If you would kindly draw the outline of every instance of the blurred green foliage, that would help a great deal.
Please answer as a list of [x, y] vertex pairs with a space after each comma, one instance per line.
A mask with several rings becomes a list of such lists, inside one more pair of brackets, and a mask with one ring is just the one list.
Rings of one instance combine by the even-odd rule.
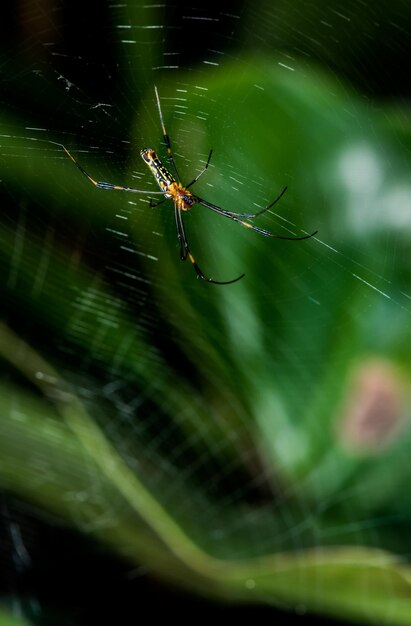
[[[191, 75], [182, 71], [158, 83], [168, 130], [186, 181], [214, 148], [212, 165], [196, 187], [198, 194], [225, 208], [241, 211], [268, 203], [286, 183], [290, 190], [273, 212], [260, 219], [262, 226], [283, 234], [320, 231], [316, 240], [293, 242], [267, 240], [199, 207], [186, 219], [193, 250], [205, 271], [223, 280], [245, 271], [246, 279], [226, 288], [196, 282], [192, 268], [179, 262], [173, 220], [167, 204], [154, 211], [138, 200], [130, 209], [127, 196], [94, 189], [55, 144], [28, 139], [18, 132], [26, 122], [4, 111], [0, 122], [5, 160], [1, 176], [4, 189], [0, 247], [5, 317], [0, 329], [3, 380], [0, 397], [0, 486], [90, 533], [133, 562], [147, 564], [157, 575], [201, 594], [227, 599], [287, 604], [357, 620], [411, 624], [410, 570], [400, 558], [410, 550], [405, 530], [411, 518], [409, 490], [410, 286], [410, 121], [405, 112], [392, 106], [372, 108], [325, 70], [295, 63], [291, 72], [268, 55], [249, 54], [238, 63], [226, 60], [220, 69], [200, 75], [203, 92], [190, 88], [185, 116], [178, 116], [173, 105], [177, 85], [191, 84]], [[133, 149], [126, 155], [128, 180], [136, 175], [138, 148], [161, 143], [151, 84], [146, 87], [130, 129]], [[107, 155], [99, 161], [80, 151], [75, 154], [95, 177], [120, 183], [126, 176]], [[124, 245], [116, 232], [114, 214], [128, 215]], [[152, 184], [145, 173], [140, 185]]]
[[0, 626], [27, 626], [28, 622], [20, 617], [13, 616], [7, 612], [5, 611], [0, 610]]

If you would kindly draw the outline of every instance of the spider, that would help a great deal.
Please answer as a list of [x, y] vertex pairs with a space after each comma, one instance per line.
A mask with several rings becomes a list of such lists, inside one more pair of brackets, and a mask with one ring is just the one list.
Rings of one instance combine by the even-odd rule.
[[183, 221], [182, 212], [191, 210], [195, 204], [200, 204], [215, 212], [265, 236], [279, 239], [299, 241], [313, 237], [318, 231], [311, 234], [299, 237], [291, 237], [275, 234], [261, 228], [257, 227], [245, 220], [252, 220], [266, 212], [276, 204], [286, 191], [287, 187], [266, 207], [255, 213], [238, 213], [226, 210], [190, 192], [189, 188], [196, 183], [208, 168], [213, 151], [210, 150], [206, 164], [193, 180], [184, 186], [181, 181], [172, 152], [170, 140], [165, 127], [159, 96], [156, 86], [154, 86], [155, 96], [163, 134], [163, 139], [168, 152], [168, 157], [174, 175], [165, 167], [153, 149], [149, 148], [141, 150], [140, 154], [154, 176], [161, 190], [156, 192], [121, 186], [93, 179], [63, 144], [62, 147], [73, 162], [87, 179], [98, 188], [108, 190], [116, 190], [133, 193], [156, 195], [162, 195], [164, 199], [154, 203], [150, 198], [150, 207], [157, 206], [167, 199], [172, 199], [174, 204], [174, 213], [179, 245], [180, 257], [183, 262], [188, 258], [193, 266], [198, 278], [210, 283], [224, 285], [235, 283], [244, 277], [244, 273], [234, 279], [225, 281], [218, 281], [206, 276], [200, 268], [193, 255], [187, 237]]

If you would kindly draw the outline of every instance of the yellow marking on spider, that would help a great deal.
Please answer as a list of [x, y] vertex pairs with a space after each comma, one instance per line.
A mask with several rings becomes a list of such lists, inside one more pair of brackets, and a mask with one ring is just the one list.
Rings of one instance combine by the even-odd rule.
[[79, 164], [69, 151], [63, 144], [62, 146], [63, 148], [67, 154], [73, 162], [89, 180], [96, 186], [98, 186], [98, 185], [97, 181], [90, 176]]

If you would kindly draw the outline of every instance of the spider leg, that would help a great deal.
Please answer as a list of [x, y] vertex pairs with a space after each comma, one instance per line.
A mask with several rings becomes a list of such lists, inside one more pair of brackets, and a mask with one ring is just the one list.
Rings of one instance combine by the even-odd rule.
[[[226, 216], [230, 216], [241, 218], [249, 219], [253, 219], [259, 216], [267, 211], [275, 205], [279, 201], [286, 191], [288, 187], [285, 187], [272, 203], [255, 213], [241, 213], [230, 211], [224, 210]], [[220, 207], [215, 207], [218, 208]]]
[[259, 211], [255, 213], [247, 213], [237, 214], [238, 216], [247, 218], [248, 219], [252, 219], [261, 215], [267, 211], [275, 205], [281, 198], [285, 193], [287, 190], [287, 185], [275, 199], [273, 202], [264, 208]]
[[106, 182], [101, 181], [97, 181], [90, 176], [87, 172], [74, 157], [63, 144], [60, 144], [73, 162], [86, 178], [94, 185], [98, 188], [109, 190], [116, 190], [135, 193], [146, 194], [156, 194], [164, 195], [163, 191], [154, 191], [140, 190], [133, 188], [116, 185]]
[[164, 142], [167, 148], [169, 160], [172, 166], [178, 182], [180, 182], [180, 178], [172, 152], [170, 139], [167, 133], [165, 126], [161, 108], [159, 95], [156, 86], [154, 86], [155, 93], [159, 115], [163, 133]]
[[176, 204], [174, 202], [174, 211], [177, 233], [179, 243], [180, 259], [183, 261], [185, 261], [188, 255], [189, 250], [187, 238], [185, 233], [184, 226], [182, 220], [181, 213]]
[[150, 198], [149, 203], [150, 208], [154, 208], [160, 205], [165, 202], [168, 198], [164, 198], [161, 200], [156, 202]]
[[319, 231], [316, 231], [310, 234], [299, 237], [292, 237], [280, 235], [271, 232], [264, 229], [259, 228], [247, 222], [240, 219], [244, 215], [234, 213], [223, 209], [204, 200], [197, 197], [197, 202], [202, 205], [225, 217], [229, 218], [236, 222], [265, 236], [279, 239], [296, 241], [308, 239], [314, 236]]
[[175, 218], [180, 248], [180, 258], [184, 261], [188, 257], [193, 266], [198, 278], [199, 278], [209, 283], [225, 285], [233, 283], [243, 278], [245, 274], [243, 274], [233, 280], [227, 281], [217, 281], [207, 277], [200, 268], [191, 252], [188, 241], [183, 222], [182, 215], [176, 204], [174, 204]]
[[204, 167], [196, 177], [187, 185], [184, 187], [187, 189], [191, 186], [198, 181], [198, 180], [204, 173], [207, 169], [210, 162], [213, 150], [211, 149], [205, 166]]

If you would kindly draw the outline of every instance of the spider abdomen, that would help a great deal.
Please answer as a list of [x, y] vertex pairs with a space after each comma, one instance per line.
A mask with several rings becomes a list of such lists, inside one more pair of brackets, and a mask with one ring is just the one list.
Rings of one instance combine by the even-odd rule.
[[170, 197], [174, 194], [170, 191], [173, 185], [177, 185], [175, 178], [162, 163], [153, 149], [144, 149], [139, 153], [150, 169], [162, 191]]

